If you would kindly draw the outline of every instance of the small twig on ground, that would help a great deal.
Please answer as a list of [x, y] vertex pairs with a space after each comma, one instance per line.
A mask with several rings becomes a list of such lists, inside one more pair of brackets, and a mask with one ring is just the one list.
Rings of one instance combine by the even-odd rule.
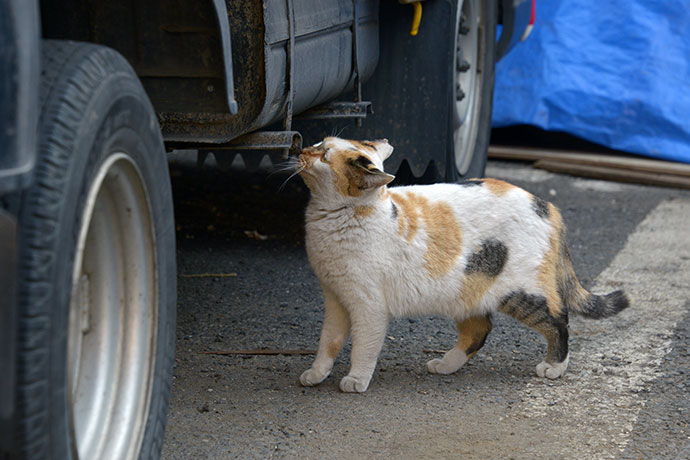
[[423, 349], [423, 352], [426, 353], [430, 353], [445, 354], [446, 352], [445, 350], [433, 349]]
[[260, 241], [264, 241], [268, 239], [267, 235], [260, 234], [257, 230], [245, 230], [244, 233], [248, 238], [255, 239]]
[[299, 349], [278, 349], [274, 350], [270, 349], [256, 349], [254, 350], [223, 350], [203, 351], [199, 353], [202, 354], [227, 355], [312, 355], [316, 353], [315, 350]]

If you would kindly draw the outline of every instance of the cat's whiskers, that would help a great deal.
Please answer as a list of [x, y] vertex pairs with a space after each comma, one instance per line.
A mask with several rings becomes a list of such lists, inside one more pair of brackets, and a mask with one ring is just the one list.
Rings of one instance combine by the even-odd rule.
[[348, 127], [344, 126], [335, 134], [333, 134], [337, 128], [334, 127], [332, 131], [331, 137], [334, 137], [339, 138], [344, 131], [344, 130]]
[[279, 188], [279, 192], [282, 192], [289, 181], [291, 179], [303, 171], [305, 167], [303, 166], [299, 166], [282, 184]]
[[269, 177], [273, 177], [274, 175], [290, 171], [293, 172], [301, 167], [301, 163], [297, 157], [290, 157], [285, 161], [280, 163], [273, 166], [273, 170], [269, 175]]

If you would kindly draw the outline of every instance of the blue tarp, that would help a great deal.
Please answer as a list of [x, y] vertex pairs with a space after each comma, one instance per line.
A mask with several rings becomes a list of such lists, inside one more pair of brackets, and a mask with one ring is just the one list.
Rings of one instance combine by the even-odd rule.
[[497, 64], [493, 118], [494, 128], [527, 123], [550, 131], [562, 131], [612, 148], [653, 157], [690, 163], [690, 4], [685, 0], [652, 1], [648, 0], [612, 0], [605, 2], [593, 2], [589, 0], [538, 0], [535, 25], [530, 37], [514, 49]]

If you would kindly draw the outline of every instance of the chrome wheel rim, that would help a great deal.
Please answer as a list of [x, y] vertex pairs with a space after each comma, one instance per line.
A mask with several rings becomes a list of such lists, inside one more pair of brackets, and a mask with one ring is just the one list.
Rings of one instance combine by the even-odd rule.
[[138, 457], [149, 408], [156, 355], [157, 295], [156, 262], [150, 202], [140, 172], [130, 157], [123, 153], [113, 153], [102, 162], [89, 188], [79, 231], [73, 272], [68, 334], [67, 376], [72, 444], [80, 459], [132, 459]]
[[456, 21], [456, 51], [453, 64], [455, 77], [454, 92], [454, 141], [455, 165], [459, 175], [464, 175], [470, 167], [477, 135], [477, 128], [480, 105], [479, 101], [482, 89], [482, 71], [481, 52], [479, 47], [482, 42], [484, 32], [481, 22], [481, 0], [461, 0], [458, 5], [458, 9]]

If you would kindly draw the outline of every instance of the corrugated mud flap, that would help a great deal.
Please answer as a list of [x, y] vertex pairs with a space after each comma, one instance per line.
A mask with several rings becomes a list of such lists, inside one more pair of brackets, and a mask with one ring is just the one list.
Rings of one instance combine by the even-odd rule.
[[449, 151], [452, 147], [452, 101], [454, 25], [458, 3], [451, 0], [424, 1], [424, 8], [418, 35], [411, 36], [412, 7], [391, 1], [381, 2], [380, 19], [380, 53], [378, 66], [373, 76], [363, 87], [363, 100], [371, 101], [374, 114], [366, 118], [361, 129], [349, 131], [359, 138], [387, 138], [395, 148], [395, 153], [386, 163], [386, 169], [395, 173], [404, 158], [408, 161], [413, 174], [418, 177], [424, 173], [429, 162], [433, 161], [443, 176]]

